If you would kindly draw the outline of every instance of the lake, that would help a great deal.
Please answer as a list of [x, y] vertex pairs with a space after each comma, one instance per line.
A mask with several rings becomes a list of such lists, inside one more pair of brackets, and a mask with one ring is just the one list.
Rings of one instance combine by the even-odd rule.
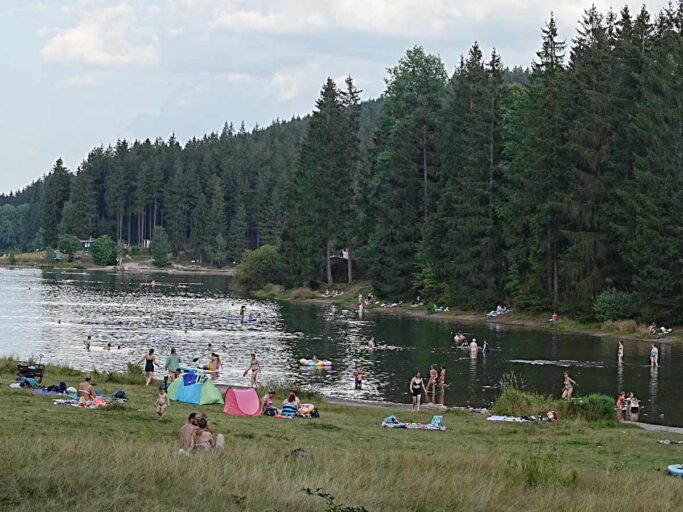
[[[229, 290], [230, 277], [206, 275], [141, 274], [0, 268], [0, 356], [42, 357], [44, 362], [64, 364], [85, 370], [120, 370], [141, 358], [149, 348], [155, 348], [162, 365], [171, 347], [175, 347], [185, 363], [205, 355], [208, 342], [221, 355], [225, 369], [218, 381], [246, 385], [249, 379], [242, 376], [249, 363], [249, 354], [255, 351], [263, 367], [262, 380], [309, 386], [328, 396], [409, 403], [408, 382], [418, 368], [426, 375], [431, 364], [446, 365], [448, 386], [441, 397], [438, 392], [433, 400], [449, 405], [488, 407], [499, 392], [497, 387], [502, 375], [513, 370], [523, 381], [527, 389], [559, 396], [562, 390], [562, 373], [567, 370], [578, 383], [574, 395], [597, 392], [616, 397], [618, 390], [633, 391], [642, 403], [640, 421], [683, 426], [683, 415], [675, 377], [683, 371], [683, 352], [678, 345], [660, 344], [660, 369], [650, 370], [648, 342], [625, 341], [624, 364], [617, 365], [617, 340], [580, 335], [557, 334], [548, 330], [530, 330], [496, 324], [467, 324], [393, 314], [369, 313], [361, 320], [343, 315], [338, 307], [245, 299]], [[490, 353], [473, 358], [453, 345], [452, 333], [459, 330], [489, 344]], [[297, 360], [314, 356], [334, 362], [330, 369], [302, 369]], [[353, 389], [353, 368], [359, 366], [367, 373], [368, 381], [361, 391]], [[252, 325], [229, 319], [238, 315], [241, 305], [246, 305], [248, 313], [259, 320]], [[85, 350], [83, 342], [89, 334], [94, 341], [90, 353]], [[368, 337], [374, 337], [379, 349], [367, 350]], [[160, 284], [157, 288], [146, 286], [153, 278]], [[108, 342], [114, 349], [103, 350]]]

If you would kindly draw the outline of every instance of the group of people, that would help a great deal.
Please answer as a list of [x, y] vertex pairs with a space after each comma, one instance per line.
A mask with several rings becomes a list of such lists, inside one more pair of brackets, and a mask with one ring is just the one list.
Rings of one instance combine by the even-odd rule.
[[[468, 342], [466, 336], [461, 332], [457, 332], [453, 338], [454, 342], [457, 347], [469, 351], [471, 357], [476, 358], [478, 354], [480, 348], [477, 342], [477, 338], [472, 338], [472, 340]], [[482, 354], [485, 355], [489, 352], [489, 346], [486, 340], [484, 340], [481, 349]]]
[[[86, 339], [83, 343], [86, 350], [86, 351], [90, 352], [90, 351], [92, 344], [92, 339], [91, 335], [88, 335]], [[107, 351], [111, 351], [113, 347], [111, 343], [109, 341], [105, 346], [104, 344], [103, 350]], [[117, 350], [121, 350], [121, 346], [119, 343], [117, 346]]]
[[273, 400], [276, 394], [274, 390], [268, 390], [261, 400], [261, 411], [262, 415], [269, 416], [302, 417], [308, 418], [313, 417], [316, 413], [316, 409], [314, 405], [309, 403], [302, 403], [299, 397], [297, 389], [291, 389], [287, 398], [283, 402], [279, 411], [274, 405]]
[[223, 434], [216, 434], [214, 437], [214, 430], [205, 413], [199, 413], [193, 412], [189, 415], [187, 423], [179, 430], [179, 440], [180, 448], [178, 453], [182, 455], [188, 455], [199, 452], [209, 452], [215, 450], [220, 451], [224, 451], [225, 442]]
[[623, 421], [625, 418], [630, 420], [637, 421], [637, 417], [640, 407], [639, 400], [635, 397], [633, 392], [629, 392], [627, 396], [624, 391], [621, 391], [616, 402], [619, 421]]
[[423, 392], [429, 401], [429, 392], [431, 389], [432, 395], [431, 403], [434, 401], [434, 396], [438, 387], [439, 391], [443, 394], [446, 386], [446, 366], [442, 364], [439, 370], [438, 365], [432, 364], [430, 368], [428, 382], [425, 387], [423, 376], [419, 369], [409, 383], [409, 391], [412, 397], [412, 407], [413, 411], [419, 411], [421, 402]]
[[656, 323], [653, 321], [648, 328], [648, 332], [652, 335], [656, 335], [657, 336], [663, 334], [667, 334], [671, 332], [672, 330], [671, 328], [667, 328], [663, 326], [658, 327]]
[[[209, 357], [209, 363], [200, 367], [200, 368], [210, 375], [212, 379], [216, 379], [219, 373], [223, 368], [222, 362], [219, 354], [213, 351], [212, 343], [208, 343], [207, 348], [208, 354], [193, 359], [193, 363], [205, 357]], [[170, 354], [167, 358], [163, 368], [167, 371], [167, 375], [164, 379], [166, 387], [172, 383], [179, 375], [181, 370], [181, 360], [175, 348], [171, 348]], [[162, 368], [158, 362], [154, 349], [150, 348], [148, 352], [138, 361], [138, 365], [144, 362], [145, 384], [147, 387], [152, 382], [154, 375], [155, 368]], [[242, 375], [246, 377], [251, 370], [251, 386], [256, 388], [258, 376], [261, 372], [261, 365], [254, 352], [252, 353], [249, 365]]]
[[[649, 358], [651, 367], [655, 368], [659, 368], [659, 349], [655, 343], [652, 343], [650, 349]], [[623, 362], [624, 350], [624, 346], [621, 340], [618, 343], [618, 351], [617, 356], [619, 365]]]

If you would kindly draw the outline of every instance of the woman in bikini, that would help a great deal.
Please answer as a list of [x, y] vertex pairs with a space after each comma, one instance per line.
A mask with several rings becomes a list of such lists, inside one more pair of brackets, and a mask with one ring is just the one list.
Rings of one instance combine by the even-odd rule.
[[222, 369], [222, 365], [220, 357], [217, 353], [211, 353], [211, 359], [208, 365], [203, 368], [211, 375], [211, 379], [215, 380], [218, 376], [218, 372]]
[[619, 341], [618, 344], [618, 363], [620, 364], [623, 362], [624, 348], [622, 341]]
[[253, 352], [251, 355], [251, 360], [249, 368], [244, 372], [245, 377], [249, 370], [251, 370], [251, 387], [255, 388], [256, 386], [258, 374], [259, 374], [261, 370], [260, 363]]
[[155, 364], [158, 368], [160, 365], [156, 361], [156, 357], [154, 354], [154, 349], [149, 349], [148, 353], [140, 359], [139, 363], [145, 362], [145, 366], [144, 370], [146, 379], [145, 385], [148, 386], [152, 381], [154, 373], [154, 368]]
[[438, 379], [438, 373], [435, 364], [431, 365], [429, 377], [425, 392], [429, 399], [429, 391], [431, 387], [433, 393], [435, 392]]
[[576, 385], [576, 381], [573, 380], [568, 373], [569, 372], [564, 372], [564, 386], [563, 388], [562, 399], [570, 400], [573, 393], [574, 386]]
[[419, 411], [421, 399], [422, 391], [426, 392], [421, 372], [417, 371], [415, 376], [411, 380], [409, 386], [410, 392], [412, 396], [412, 405], [413, 411]]
[[215, 441], [212, 433], [207, 429], [208, 423], [206, 418], [199, 418], [197, 425], [197, 429], [193, 435], [191, 449], [192, 452], [210, 452], [215, 446]]

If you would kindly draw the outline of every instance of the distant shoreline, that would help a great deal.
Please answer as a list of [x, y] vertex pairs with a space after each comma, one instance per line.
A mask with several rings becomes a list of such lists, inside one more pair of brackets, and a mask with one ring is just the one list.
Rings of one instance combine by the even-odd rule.
[[207, 267], [196, 267], [189, 268], [185, 266], [172, 264], [167, 267], [161, 268], [143, 263], [133, 262], [125, 263], [120, 267], [114, 265], [104, 266], [85, 265], [81, 266], [40, 265], [36, 264], [33, 265], [24, 263], [20, 264], [14, 264], [0, 263], [0, 268], [5, 268], [10, 269], [15, 268], [30, 269], [53, 270], [76, 270], [92, 272], [93, 271], [101, 271], [113, 273], [127, 273], [143, 275], [148, 274], [191, 275], [214, 275], [233, 276], [235, 272], [233, 268], [220, 269]]

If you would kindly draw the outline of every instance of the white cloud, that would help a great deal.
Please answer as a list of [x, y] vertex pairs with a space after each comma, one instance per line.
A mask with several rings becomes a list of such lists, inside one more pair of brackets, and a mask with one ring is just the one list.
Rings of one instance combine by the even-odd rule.
[[329, 23], [322, 14], [312, 14], [303, 12], [269, 13], [254, 11], [239, 10], [232, 12], [221, 11], [210, 25], [214, 28], [222, 28], [234, 32], [246, 33], [253, 32], [276, 34], [292, 34], [316, 32], [325, 27]]
[[94, 7], [89, 10], [81, 11], [79, 21], [73, 28], [57, 29], [56, 34], [46, 42], [41, 51], [42, 58], [48, 62], [77, 63], [103, 67], [133, 65], [147, 67], [155, 65], [159, 58], [159, 49], [158, 38], [153, 30], [137, 25], [136, 9], [126, 4], [120, 4], [106, 7]]

